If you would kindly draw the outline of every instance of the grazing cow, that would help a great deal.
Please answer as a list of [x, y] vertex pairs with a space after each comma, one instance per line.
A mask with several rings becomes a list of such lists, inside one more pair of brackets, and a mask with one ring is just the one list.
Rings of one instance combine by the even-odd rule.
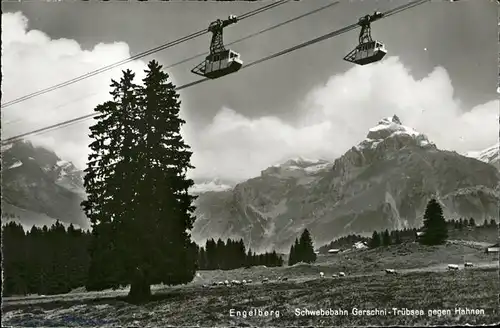
[[212, 282], [212, 286], [215, 286], [219, 283], [216, 282]]
[[393, 269], [385, 269], [386, 274], [397, 274], [397, 272]]
[[242, 285], [241, 281], [237, 280], [232, 280], [231, 283], [233, 285]]
[[473, 267], [473, 264], [470, 262], [465, 262], [464, 267]]
[[333, 278], [337, 278], [339, 276], [336, 274], [332, 274], [332, 275]]
[[320, 272], [320, 277], [323, 278], [324, 278], [324, 273], [322, 272]]
[[459, 270], [459, 266], [455, 264], [449, 264], [448, 266], [448, 270]]
[[229, 286], [230, 284], [228, 280], [225, 280], [224, 283], [226, 286]]
[[344, 277], [345, 277], [345, 273], [343, 272], [339, 272], [339, 276]]
[[246, 280], [242, 280], [242, 283], [245, 284], [248, 282]]
[[248, 278], [247, 283], [252, 283], [252, 281], [253, 280], [249, 279]]
[[288, 277], [284, 277], [280, 280], [285, 281], [289, 280], [288, 279]]
[[224, 285], [224, 282], [220, 281], [216, 284], [220, 286]]
[[269, 278], [265, 278], [261, 281], [264, 283], [269, 282]]

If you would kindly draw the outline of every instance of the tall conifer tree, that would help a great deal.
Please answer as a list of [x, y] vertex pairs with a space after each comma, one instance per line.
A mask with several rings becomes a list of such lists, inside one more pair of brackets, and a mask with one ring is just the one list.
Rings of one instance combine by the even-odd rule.
[[420, 240], [421, 243], [427, 245], [434, 245], [443, 244], [448, 237], [447, 226], [445, 219], [443, 215], [443, 211], [441, 206], [436, 199], [431, 199], [428, 204], [424, 216], [424, 234]]
[[179, 117], [180, 103], [175, 88], [162, 68], [156, 61], [150, 61], [143, 81], [144, 87], [133, 84], [134, 73], [126, 70], [120, 82], [113, 81], [113, 100], [95, 108], [100, 114], [97, 118], [98, 122], [91, 129], [91, 151], [85, 178], [88, 200], [82, 203], [85, 211], [91, 221], [94, 235], [91, 252], [92, 260], [87, 286], [93, 289], [101, 289], [131, 284], [129, 296], [133, 302], [146, 301], [151, 294], [150, 285], [158, 283], [179, 284], [191, 281], [195, 274], [197, 258], [197, 246], [189, 239], [194, 220], [192, 203], [195, 198], [187, 190], [195, 183], [186, 177], [187, 170], [191, 168], [190, 160], [191, 154], [180, 133], [180, 128], [185, 122]]

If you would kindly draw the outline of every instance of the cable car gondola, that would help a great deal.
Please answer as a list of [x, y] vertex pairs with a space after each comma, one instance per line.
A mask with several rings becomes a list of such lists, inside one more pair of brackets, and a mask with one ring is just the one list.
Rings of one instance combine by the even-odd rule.
[[388, 53], [383, 43], [372, 39], [371, 34], [371, 28], [370, 23], [384, 16], [381, 12], [376, 12], [372, 15], [367, 15], [361, 18], [357, 24], [361, 26], [361, 30], [358, 38], [359, 42], [358, 46], [343, 58], [345, 60], [360, 65], [364, 65], [379, 61]]
[[238, 21], [237, 17], [233, 15], [230, 15], [227, 20], [222, 20], [218, 19], [210, 24], [208, 30], [213, 33], [210, 48], [210, 54], [206, 57], [204, 62], [201, 63], [191, 70], [195, 74], [211, 79], [215, 79], [237, 71], [242, 67], [243, 62], [240, 58], [240, 54], [232, 50], [225, 48], [223, 42], [223, 28]]

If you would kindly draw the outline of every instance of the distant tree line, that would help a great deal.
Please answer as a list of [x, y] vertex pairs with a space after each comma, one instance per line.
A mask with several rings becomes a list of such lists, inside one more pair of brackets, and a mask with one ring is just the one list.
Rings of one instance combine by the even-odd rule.
[[262, 254], [256, 254], [249, 249], [246, 253], [246, 248], [242, 239], [238, 241], [229, 239], [225, 242], [219, 238], [217, 242], [213, 238], [206, 241], [205, 247], [198, 247], [198, 270], [229, 270], [244, 267], [248, 267], [260, 265], [264, 265], [268, 267], [283, 266], [283, 259], [275, 251]]
[[372, 237], [368, 243], [369, 248], [375, 248], [381, 246], [387, 246], [393, 244], [400, 244], [404, 241], [415, 240], [417, 229], [409, 229], [393, 230], [389, 232], [386, 228], [386, 230], [381, 232], [373, 231]]
[[9, 222], [2, 229], [3, 286], [2, 295], [51, 294], [66, 293], [85, 284], [90, 258], [87, 250], [90, 240], [90, 233], [76, 228], [71, 224], [67, 229], [58, 221], [48, 229], [46, 225], [42, 228], [34, 227], [26, 233], [21, 225], [14, 222]]
[[2, 219], [17, 219], [15, 218], [19, 219], [19, 216], [15, 214], [7, 212], [5, 212], [1, 214]]
[[[488, 221], [484, 220], [481, 226], [476, 225], [474, 218], [467, 219], [463, 218], [459, 219], [454, 219], [446, 221], [444, 217], [442, 207], [436, 199], [431, 199], [427, 205], [423, 221], [423, 227], [418, 230], [416, 228], [410, 229], [394, 230], [390, 232], [386, 229], [385, 231], [381, 232], [374, 231], [369, 242], [369, 247], [373, 248], [406, 242], [412, 242], [417, 241], [425, 245], [439, 245], [447, 241], [449, 230], [462, 230], [466, 228], [476, 228], [497, 229], [497, 222], [493, 219]], [[422, 236], [418, 236], [417, 232], [421, 232]]]
[[[89, 253], [92, 235], [86, 230], [76, 229], [72, 224], [67, 228], [58, 221], [50, 227], [44, 226], [40, 228], [34, 226], [26, 233], [20, 224], [11, 221], [2, 227], [3, 286], [2, 291], [2, 296], [37, 294], [41, 295], [60, 294], [66, 293], [76, 288], [86, 286], [91, 262]], [[283, 265], [283, 259], [275, 251], [262, 254], [258, 254], [246, 249], [243, 240], [236, 241], [229, 239], [225, 242], [220, 239], [216, 242], [212, 238], [206, 242], [205, 248], [197, 246], [198, 253], [197, 270], [209, 270], [220, 269], [225, 270], [262, 265], [270, 267]], [[115, 268], [115, 272], [119, 273], [119, 268]]]
[[316, 252], [315, 254], [312, 238], [308, 230], [306, 228], [298, 240], [297, 238], [294, 243], [291, 247], [289, 256], [288, 265], [293, 265], [300, 262], [308, 263], [312, 263], [316, 261]]
[[489, 220], [483, 220], [482, 224], [478, 225], [476, 223], [473, 217], [469, 218], [471, 219], [462, 218], [458, 219], [454, 219], [447, 221], [449, 228], [452, 228], [461, 230], [465, 228], [472, 227], [482, 227], [497, 228], [497, 224], [495, 220], [493, 219]]

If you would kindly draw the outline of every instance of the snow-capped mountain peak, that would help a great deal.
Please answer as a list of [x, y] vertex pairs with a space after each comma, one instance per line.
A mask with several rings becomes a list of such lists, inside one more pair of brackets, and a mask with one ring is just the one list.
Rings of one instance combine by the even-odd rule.
[[498, 165], [500, 161], [500, 143], [498, 143], [481, 151], [471, 151], [464, 154], [464, 156], [470, 157], [493, 165], [498, 166]]
[[434, 144], [428, 140], [427, 136], [418, 132], [411, 128], [402, 124], [402, 123], [398, 116], [394, 115], [393, 116], [382, 119], [376, 126], [369, 129], [367, 136], [357, 147], [359, 149], [375, 149], [379, 143], [392, 138], [407, 139], [413, 141], [414, 144], [421, 147], [434, 146]]
[[195, 194], [199, 194], [207, 192], [219, 192], [232, 189], [234, 187], [228, 183], [224, 182], [219, 179], [215, 178], [216, 179], [208, 180], [203, 180], [195, 181], [195, 185], [194, 185], [190, 188], [190, 192], [194, 193]]
[[72, 163], [68, 161], [64, 160], [60, 160], [58, 161], [57, 161], [56, 165], [60, 167], [65, 168], [72, 166]]

